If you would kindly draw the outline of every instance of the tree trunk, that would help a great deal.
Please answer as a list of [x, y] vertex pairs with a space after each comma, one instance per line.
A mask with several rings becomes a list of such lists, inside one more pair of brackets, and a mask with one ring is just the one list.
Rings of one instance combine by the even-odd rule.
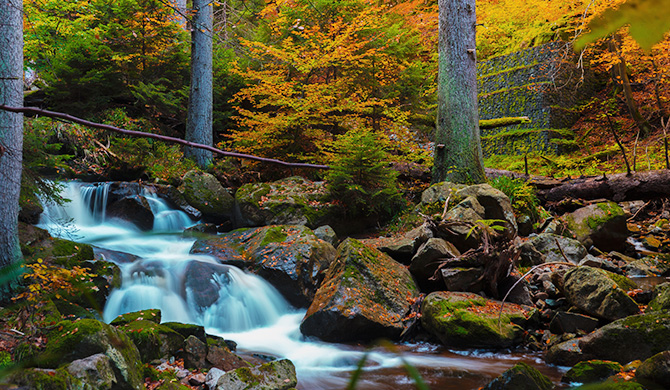
[[[186, 136], [185, 140], [211, 146], [213, 142], [212, 126], [213, 82], [213, 60], [212, 45], [213, 23], [213, 12], [212, 3], [207, 0], [193, 0], [193, 7], [194, 14], [192, 24], [191, 80]], [[185, 156], [194, 160], [200, 168], [205, 168], [212, 162], [212, 153], [203, 149], [185, 148]]]
[[[12, 270], [9, 266], [18, 264], [22, 258], [18, 238], [18, 224], [19, 198], [21, 186], [23, 129], [23, 115], [2, 111], [0, 115], [0, 268], [6, 271]], [[0, 103], [18, 106], [23, 106], [23, 33], [22, 0], [1, 0], [0, 5]], [[6, 272], [1, 276], [7, 276]]]
[[476, 50], [475, 29], [476, 19], [475, 0], [439, 0], [439, 20], [438, 99], [433, 175], [433, 181], [438, 182], [446, 180], [461, 183], [480, 183], [485, 181], [479, 129], [476, 78]]

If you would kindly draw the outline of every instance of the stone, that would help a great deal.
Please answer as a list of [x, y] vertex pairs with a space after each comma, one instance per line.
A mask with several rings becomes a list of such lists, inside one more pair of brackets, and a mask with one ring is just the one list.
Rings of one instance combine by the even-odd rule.
[[599, 258], [601, 257], [596, 257], [588, 253], [583, 259], [579, 261], [578, 266], [587, 266], [595, 268], [600, 268], [613, 273], [622, 274], [622, 270], [611, 261], [607, 259]]
[[655, 287], [652, 301], [648, 305], [647, 310], [652, 311], [663, 311], [667, 312], [670, 311], [670, 283], [666, 282], [658, 285]]
[[598, 325], [598, 319], [580, 314], [562, 311], [558, 311], [551, 321], [549, 328], [551, 332], [556, 334], [571, 333], [579, 333], [577, 332], [589, 333], [596, 329]]
[[207, 343], [207, 336], [204, 327], [200, 325], [179, 323], [177, 322], [165, 322], [160, 325], [167, 327], [180, 334], [185, 339], [189, 337], [189, 336], [193, 336], [205, 343]]
[[112, 366], [111, 360], [106, 355], [99, 353], [85, 358], [72, 361], [66, 368], [69, 373], [95, 389], [105, 390], [112, 389], [116, 383], [116, 378]]
[[208, 349], [206, 359], [209, 364], [213, 367], [220, 369], [224, 371], [228, 371], [243, 367], [248, 367], [249, 363], [236, 354], [231, 351], [226, 340], [208, 338]]
[[410, 264], [411, 260], [419, 247], [433, 237], [433, 232], [425, 223], [400, 236], [391, 243], [382, 245], [378, 247], [379, 250], [390, 255], [394, 259], [399, 262], [405, 264]]
[[439, 238], [430, 238], [423, 244], [419, 248], [410, 263], [409, 270], [416, 279], [420, 287], [425, 291], [432, 291], [444, 288], [444, 286], [441, 282], [428, 280], [433, 277], [439, 266], [441, 261], [460, 256], [460, 253], [452, 243]]
[[139, 319], [117, 327], [118, 330], [125, 333], [134, 343], [137, 347], [140, 353], [141, 361], [147, 363], [157, 359], [173, 357], [184, 345], [184, 337], [168, 327], [154, 322], [153, 319]]
[[481, 267], [475, 267], [473, 268], [444, 268], [440, 270], [442, 279], [447, 291], [456, 291], [473, 292], [477, 293], [482, 291], [484, 287], [484, 284], [481, 278], [484, 274], [484, 269]]
[[569, 370], [566, 373], [561, 380], [568, 383], [574, 382], [585, 383], [597, 382], [602, 381], [622, 371], [623, 369], [622, 365], [616, 362], [600, 360], [589, 360], [591, 361], [580, 362], [575, 365]]
[[639, 313], [639, 308], [636, 302], [631, 298], [603, 271], [590, 267], [582, 266], [573, 268], [566, 273], [564, 279], [564, 293], [569, 302], [590, 315], [611, 321]]
[[340, 342], [355, 341], [367, 341], [385, 337], [392, 339], [398, 338], [405, 328], [404, 319], [418, 295], [418, 290], [408, 270], [384, 253], [366, 246], [359, 241], [349, 238], [339, 245], [336, 259], [328, 270], [327, 274], [301, 324], [300, 329], [304, 335], [317, 337], [323, 340]]
[[206, 362], [207, 354], [207, 344], [201, 340], [194, 336], [188, 336], [184, 342], [183, 346], [184, 358], [184, 367], [188, 369], [204, 369], [209, 367]]
[[520, 263], [525, 266], [537, 265], [550, 262], [566, 262], [566, 257], [568, 262], [576, 264], [584, 258], [587, 254], [586, 248], [578, 241], [559, 235], [548, 233], [543, 233], [531, 237], [519, 247], [521, 251]]
[[120, 315], [110, 322], [110, 325], [118, 327], [119, 326], [125, 325], [138, 320], [147, 320], [155, 323], [156, 324], [160, 324], [162, 316], [161, 315], [161, 311], [158, 309], [145, 309], [147, 310], [136, 311], [138, 312], [127, 313]]
[[224, 375], [226, 371], [213, 367], [208, 372], [206, 376], [205, 381], [206, 384], [208, 389], [214, 389], [220, 377]]
[[231, 194], [226, 190], [214, 176], [208, 173], [193, 170], [186, 173], [183, 179], [183, 184], [180, 188], [184, 198], [190, 205], [201, 212], [204, 219], [209, 222], [216, 223], [223, 223], [232, 219], [235, 200]]
[[227, 280], [226, 276], [229, 274], [229, 265], [208, 263], [195, 260], [189, 262], [184, 269], [183, 283], [186, 297], [199, 313], [201, 313], [213, 304], [219, 299], [219, 292], [222, 286], [221, 280]]
[[663, 388], [670, 388], [670, 351], [664, 351], [654, 355], [643, 362], [636, 370], [636, 378], [643, 383], [647, 381]]
[[39, 390], [64, 389], [71, 389], [84, 388], [85, 384], [79, 379], [70, 374], [65, 368], [53, 369], [31, 368], [11, 370], [3, 379], [3, 385], [10, 384], [5, 388], [17, 388], [21, 390], [35, 389]]
[[500, 307], [500, 302], [488, 300], [474, 293], [437, 291], [428, 295], [422, 303], [421, 312], [421, 323], [428, 332], [437, 338], [447, 347], [466, 348], [503, 348], [516, 345], [521, 341], [524, 331], [522, 327], [530, 317], [532, 309], [515, 304], [505, 303], [499, 327], [498, 318]]
[[498, 377], [483, 387], [483, 390], [552, 390], [554, 386], [550, 380], [536, 369], [523, 362], [518, 364], [504, 372]]
[[512, 238], [516, 236], [518, 230], [514, 213], [510, 200], [503, 192], [494, 188], [488, 184], [477, 184], [465, 188], [457, 192], [457, 196], [465, 198], [474, 197], [477, 201], [484, 209], [484, 213], [481, 219], [485, 219], [490, 220], [495, 219], [504, 221], [505, 230], [503, 232], [508, 238]]
[[441, 182], [432, 185], [428, 188], [422, 192], [421, 199], [421, 204], [425, 206], [426, 205], [430, 205], [439, 202], [443, 205], [445, 201], [449, 198], [451, 202], [456, 199], [455, 195], [457, 191], [466, 187], [465, 185], [448, 182]]
[[314, 233], [316, 237], [330, 244], [335, 247], [339, 244], [339, 240], [336, 233], [333, 228], [328, 225], [323, 225], [314, 230]]
[[621, 251], [625, 250], [627, 238], [629, 234], [624, 211], [620, 206], [613, 202], [603, 202], [589, 205], [564, 216], [566, 222], [569, 230], [574, 234], [576, 239], [583, 243], [587, 248], [594, 246], [603, 251]]
[[288, 390], [294, 388], [297, 384], [297, 379], [294, 364], [289, 360], [285, 359], [277, 360], [255, 367], [248, 367], [240, 368], [227, 372], [220, 377], [216, 385], [215, 390]]
[[108, 202], [107, 211], [107, 218], [116, 218], [133, 223], [136, 226], [142, 230], [147, 231], [151, 230], [153, 228], [154, 220], [154, 216], [149, 203], [145, 197], [141, 195], [130, 195], [110, 204]]

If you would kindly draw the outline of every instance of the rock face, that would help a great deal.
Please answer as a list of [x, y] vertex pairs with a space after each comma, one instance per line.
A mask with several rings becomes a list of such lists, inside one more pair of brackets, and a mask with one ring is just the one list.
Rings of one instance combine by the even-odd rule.
[[230, 371], [220, 376], [216, 385], [215, 390], [288, 390], [294, 388], [297, 384], [297, 379], [294, 365], [290, 360], [283, 359], [270, 362], [257, 367], [245, 367]]
[[484, 387], [483, 390], [550, 390], [554, 388], [552, 382], [544, 375], [534, 368], [525, 363], [519, 363], [509, 369]]
[[569, 302], [590, 315], [607, 320], [614, 320], [639, 313], [639, 308], [636, 302], [631, 298], [618, 286], [616, 282], [609, 278], [605, 272], [591, 267], [582, 266], [571, 269], [565, 274], [564, 281], [564, 289], [565, 295]]
[[653, 356], [643, 362], [636, 370], [636, 376], [641, 382], [646, 381], [651, 382], [663, 388], [670, 388], [670, 351], [664, 351]]
[[571, 366], [580, 361], [593, 359], [610, 360], [625, 364], [634, 360], [644, 360], [656, 354], [666, 350], [670, 350], [670, 316], [666, 313], [650, 313], [652, 314], [636, 315], [618, 320], [604, 326], [585, 336], [555, 345], [550, 348], [545, 358], [548, 363]]
[[488, 300], [476, 294], [461, 292], [446, 292], [442, 291], [429, 294], [424, 301], [421, 308], [421, 323], [427, 331], [438, 338], [445, 346], [467, 348], [490, 348], [507, 347], [520, 343], [523, 333], [523, 328], [519, 325], [524, 325], [527, 321], [526, 315], [531, 311], [515, 304], [505, 304], [500, 327], [498, 325], [499, 302]]
[[349, 238], [339, 245], [337, 255], [305, 316], [300, 327], [303, 334], [317, 337], [324, 340], [344, 342], [349, 341], [369, 340], [385, 337], [393, 339], [398, 337], [404, 329], [403, 318], [408, 314], [411, 305], [418, 295], [418, 291], [408, 271], [401, 265], [382, 252], [368, 247], [356, 240]]
[[439, 260], [445, 260], [459, 256], [460, 253], [453, 244], [439, 238], [431, 238], [420, 246], [417, 252], [413, 257], [409, 266], [409, 270], [416, 279], [420, 287], [425, 291], [432, 291], [445, 288], [440, 280], [434, 281], [429, 280], [435, 273], [438, 268]]
[[555, 234], [547, 233], [542, 233], [531, 238], [520, 246], [521, 254], [521, 263], [527, 266], [537, 265], [548, 262], [566, 262], [563, 253], [571, 263], [578, 264], [587, 254], [587, 250], [579, 241]]
[[107, 216], [121, 219], [133, 223], [142, 230], [147, 231], [153, 229], [154, 216], [150, 206], [146, 198], [140, 195], [131, 195], [133, 196], [128, 196], [108, 205], [107, 210]]
[[578, 240], [584, 244], [587, 248], [593, 245], [603, 251], [621, 251], [625, 249], [626, 240], [629, 234], [626, 222], [626, 217], [622, 208], [615, 203], [611, 202], [604, 202], [587, 206], [579, 209], [565, 216], [569, 231], [573, 232]]
[[293, 225], [304, 225], [314, 229], [325, 224], [338, 228], [338, 216], [341, 210], [333, 201], [328, 190], [323, 182], [312, 182], [301, 177], [291, 177], [270, 183], [254, 183], [246, 184], [239, 188], [235, 195], [236, 206], [235, 210], [237, 226]]
[[190, 205], [198, 210], [202, 213], [204, 219], [214, 223], [223, 223], [231, 220], [233, 216], [234, 198], [223, 188], [219, 182], [213, 175], [194, 170], [186, 173], [183, 179], [183, 187], [180, 188], [184, 198]]
[[297, 225], [293, 226], [285, 225], [281, 226], [270, 226], [252, 229], [242, 229], [220, 236], [196, 241], [190, 253], [204, 253], [216, 257], [221, 263], [233, 265], [252, 271], [265, 279], [281, 292], [292, 305], [304, 307], [310, 304], [318, 287], [323, 279], [326, 270], [335, 258], [336, 251], [330, 244], [317, 238], [309, 228]]

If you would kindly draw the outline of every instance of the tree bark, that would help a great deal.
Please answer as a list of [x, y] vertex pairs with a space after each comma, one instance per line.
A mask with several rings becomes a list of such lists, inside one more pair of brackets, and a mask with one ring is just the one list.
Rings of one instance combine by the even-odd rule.
[[475, 33], [476, 17], [475, 0], [439, 0], [439, 37], [438, 80], [437, 95], [438, 101], [433, 174], [433, 181], [437, 182], [446, 180], [461, 183], [483, 183], [485, 179], [479, 129], [476, 76], [476, 46]]
[[[22, 258], [18, 237], [18, 224], [19, 198], [21, 186], [23, 131], [23, 114], [1, 111], [0, 116], [0, 268], [6, 271], [12, 270], [12, 265], [18, 264]], [[0, 103], [19, 106], [23, 106], [23, 25], [22, 10], [23, 4], [21, 0], [2, 0], [0, 4]], [[3, 277], [8, 274], [3, 272]]]
[[[191, 80], [189, 104], [186, 133], [186, 140], [197, 143], [211, 146], [213, 142], [212, 126], [213, 116], [213, 58], [212, 45], [213, 23], [213, 10], [212, 3], [208, 0], [193, 0], [193, 7], [194, 14], [192, 24]], [[185, 156], [194, 160], [200, 168], [206, 168], [212, 161], [212, 153], [206, 150], [201, 149], [185, 148]]]

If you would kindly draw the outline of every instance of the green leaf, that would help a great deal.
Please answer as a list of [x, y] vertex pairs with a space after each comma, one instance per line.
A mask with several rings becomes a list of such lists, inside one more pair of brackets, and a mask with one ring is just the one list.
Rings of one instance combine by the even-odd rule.
[[609, 9], [600, 16], [593, 19], [588, 25], [590, 32], [582, 36], [575, 44], [576, 50], [581, 50], [587, 45], [616, 31], [626, 25], [630, 25], [629, 33], [645, 51], [649, 51], [651, 47], [663, 39], [664, 35], [670, 30], [670, 19], [666, 12], [670, 7], [670, 0], [630, 0], [615, 9]]

